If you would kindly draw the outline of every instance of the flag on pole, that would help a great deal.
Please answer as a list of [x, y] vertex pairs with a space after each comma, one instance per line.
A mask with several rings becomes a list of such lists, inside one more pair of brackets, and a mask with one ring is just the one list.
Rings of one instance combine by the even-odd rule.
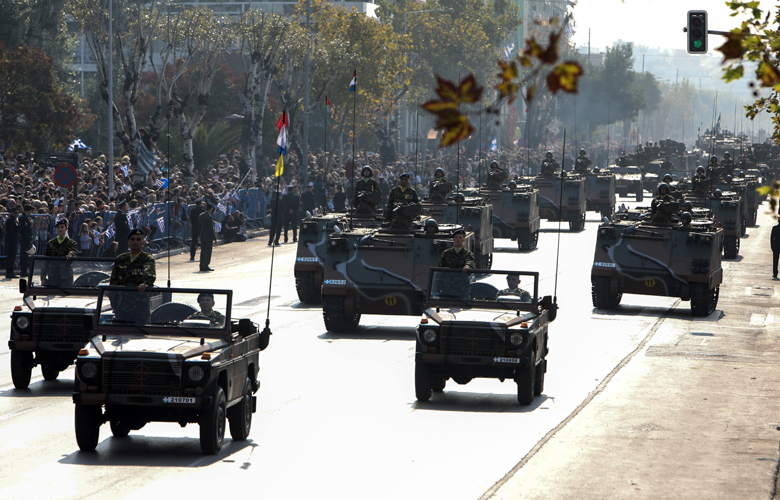
[[158, 160], [158, 156], [147, 147], [144, 142], [139, 133], [138, 134], [139, 142], [137, 154], [137, 165], [140, 171], [146, 176], [151, 172]]
[[497, 151], [498, 147], [497, 146], [497, 139], [495, 136], [494, 138], [491, 142], [490, 149], [492, 151]]
[[280, 154], [276, 166], [275, 175], [276, 177], [280, 177], [283, 173], [284, 169], [283, 160], [283, 154]]
[[113, 239], [115, 234], [115, 226], [113, 222], [108, 226], [108, 227], [105, 234], [106, 234], [107, 239]]
[[68, 148], [68, 151], [75, 151], [73, 150], [77, 148], [80, 149], [91, 149], [90, 147], [83, 143], [81, 139], [77, 138], [72, 142]]
[[327, 96], [326, 97], [326, 105], [329, 106], [333, 106], [333, 103], [329, 100]]
[[503, 54], [504, 52], [504, 58], [508, 60], [514, 50], [515, 46], [515, 44], [513, 43], [504, 48]]
[[224, 200], [223, 200], [218, 203], [217, 207], [222, 213], [226, 214], [227, 212], [227, 206]]
[[286, 153], [287, 143], [287, 128], [289, 124], [286, 112], [284, 110], [283, 113], [276, 125], [279, 130], [279, 135], [277, 141], [279, 148], [278, 152], [282, 155]]
[[356, 70], [354, 70], [353, 73], [353, 77], [350, 83], [349, 90], [350, 91], [355, 91], [356, 89]]
[[123, 164], [120, 168], [124, 176], [124, 177], [128, 177], [129, 173], [128, 166]]

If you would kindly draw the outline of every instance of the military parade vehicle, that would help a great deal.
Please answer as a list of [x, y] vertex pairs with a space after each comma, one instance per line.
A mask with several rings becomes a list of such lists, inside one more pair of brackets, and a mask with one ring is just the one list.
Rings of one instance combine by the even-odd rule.
[[542, 394], [547, 364], [548, 325], [556, 318], [557, 305], [551, 296], [539, 297], [539, 274], [535, 272], [472, 270], [465, 273], [457, 269], [435, 268], [430, 271], [428, 288], [430, 292], [417, 332], [415, 359], [415, 393], [418, 401], [429, 401], [433, 391], [442, 392], [449, 378], [460, 384], [465, 384], [476, 378], [496, 378], [500, 380], [513, 380], [517, 385], [517, 399], [522, 404], [527, 405], [533, 402], [534, 397]]
[[623, 220], [619, 217], [599, 227], [591, 276], [593, 306], [600, 309], [613, 309], [618, 306], [624, 293], [677, 297], [689, 302], [693, 316], [706, 316], [713, 312], [717, 305], [720, 284], [722, 280], [721, 254], [723, 243], [723, 230], [715, 226], [712, 220], [694, 220], [687, 225], [681, 221], [679, 202], [660, 204], [639, 220]]
[[[529, 184], [519, 184], [514, 181], [505, 186], [490, 187], [485, 186], [479, 189], [480, 194], [486, 201], [492, 205], [493, 219], [493, 234], [499, 238], [508, 238], [517, 242], [519, 251], [530, 251], [537, 247], [540, 224], [539, 205], [539, 192], [535, 187]], [[478, 261], [477, 267], [485, 268], [489, 266], [481, 266]]]
[[300, 301], [306, 304], [320, 304], [320, 290], [322, 285], [323, 267], [328, 237], [337, 225], [341, 228], [347, 227], [351, 224], [358, 227], [379, 227], [383, 220], [381, 214], [376, 215], [367, 213], [353, 215], [342, 213], [333, 213], [319, 216], [308, 216], [301, 222], [300, 226], [297, 251], [294, 266], [294, 273], [297, 293]]
[[467, 197], [461, 193], [457, 193], [448, 201], [423, 200], [421, 204], [423, 214], [432, 218], [439, 224], [458, 224], [466, 228], [470, 228], [474, 235], [474, 251], [477, 267], [488, 268], [492, 267], [494, 238], [494, 210], [488, 200], [480, 196], [474, 197]]
[[19, 283], [24, 305], [15, 306], [11, 318], [11, 332], [8, 344], [11, 351], [11, 373], [14, 386], [18, 389], [25, 389], [29, 386], [33, 368], [40, 365], [44, 380], [56, 380], [60, 372], [72, 365], [79, 351], [92, 338], [94, 307], [98, 295], [97, 284], [107, 283], [110, 277], [113, 259], [49, 257], [33, 256], [30, 263], [30, 272], [27, 278], [22, 278]]
[[623, 167], [615, 166], [611, 166], [607, 169], [615, 175], [615, 189], [619, 196], [626, 197], [630, 194], [634, 194], [637, 202], [643, 201], [643, 173], [640, 167], [636, 166], [629, 166]]
[[[433, 218], [419, 217], [421, 210], [419, 203], [399, 207], [391, 225], [379, 228], [356, 228], [332, 233], [328, 241], [322, 290], [323, 320], [329, 332], [347, 332], [358, 326], [362, 314], [401, 315], [419, 315], [423, 309], [430, 267], [437, 266], [443, 251], [451, 246], [453, 232], [463, 226], [438, 224]], [[464, 247], [473, 251], [475, 239], [473, 232], [468, 231]]]
[[711, 213], [715, 223], [723, 229], [723, 256], [729, 260], [738, 257], [743, 227], [743, 221], [740, 195], [735, 192], [717, 190], [713, 193], [699, 193], [695, 191], [685, 195], [685, 201], [691, 203], [693, 207], [700, 207], [708, 209]]
[[614, 174], [608, 171], [598, 171], [594, 170], [585, 174], [586, 184], [586, 198], [587, 202], [586, 207], [588, 211], [594, 211], [599, 213], [604, 217], [610, 218], [615, 209], [616, 182]]
[[[193, 422], [200, 425], [200, 448], [204, 454], [215, 454], [222, 448], [227, 422], [234, 441], [246, 440], [250, 432], [252, 415], [256, 410], [256, 393], [259, 388], [259, 352], [268, 347], [270, 330], [259, 331], [258, 325], [247, 319], [234, 319], [231, 314], [232, 290], [151, 288], [154, 292], [139, 292], [136, 288], [102, 287], [98, 299], [94, 336], [80, 352], [76, 364], [76, 379], [74, 391], [76, 440], [81, 451], [93, 451], [98, 446], [100, 426], [108, 421], [114, 437], [121, 438], [151, 422], [172, 422], [183, 427]], [[170, 302], [154, 307], [148, 296], [157, 291], [170, 298]], [[146, 313], [138, 313], [139, 308], [145, 308]]]
[[551, 221], [564, 221], [568, 222], [570, 230], [578, 232], [584, 229], [587, 206], [586, 191], [586, 181], [581, 175], [569, 172], [563, 173], [559, 172], [552, 176], [539, 175], [531, 178], [521, 177], [514, 179], [518, 183], [529, 183], [539, 190], [539, 213], [541, 218]]

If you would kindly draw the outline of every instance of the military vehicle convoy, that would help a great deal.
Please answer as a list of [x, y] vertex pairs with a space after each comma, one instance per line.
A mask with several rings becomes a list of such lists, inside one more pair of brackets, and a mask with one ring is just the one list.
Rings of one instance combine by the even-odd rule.
[[540, 175], [532, 178], [522, 177], [516, 179], [516, 183], [528, 183], [537, 188], [539, 192], [539, 211], [540, 217], [550, 221], [567, 221], [571, 231], [578, 232], [584, 229], [587, 206], [586, 189], [586, 183], [584, 178], [578, 174], [568, 172], [563, 175], [547, 176]]
[[31, 261], [31, 271], [27, 279], [22, 278], [19, 283], [24, 305], [15, 307], [11, 317], [11, 332], [8, 344], [11, 351], [11, 373], [14, 386], [18, 389], [26, 389], [29, 385], [34, 367], [40, 365], [44, 380], [56, 380], [61, 372], [73, 364], [80, 350], [92, 336], [94, 308], [98, 294], [97, 284], [108, 283], [114, 259], [47, 257], [32, 256]]
[[599, 213], [604, 217], [610, 218], [615, 209], [616, 180], [614, 174], [608, 171], [590, 171], [585, 175], [586, 183], [586, 198], [587, 202], [586, 207], [588, 211], [594, 211]]
[[[358, 326], [362, 314], [405, 315], [419, 315], [423, 310], [430, 268], [438, 265], [442, 252], [451, 246], [453, 232], [463, 226], [438, 224], [434, 219], [423, 217], [411, 222], [411, 227], [405, 227], [357, 228], [332, 233], [327, 244], [322, 291], [323, 320], [329, 332], [347, 332]], [[467, 231], [464, 247], [473, 251], [475, 240], [473, 232]], [[407, 216], [410, 220], [420, 213], [420, 205], [405, 207], [409, 212]]]
[[256, 393], [259, 388], [259, 352], [268, 347], [270, 330], [258, 331], [258, 325], [247, 319], [234, 319], [231, 314], [232, 290], [178, 289], [151, 289], [170, 297], [171, 302], [150, 309], [149, 317], [132, 321], [120, 319], [120, 308], [132, 303], [150, 305], [149, 295], [134, 288], [104, 287], [99, 292], [94, 336], [80, 352], [76, 364], [76, 379], [74, 391], [76, 440], [81, 451], [94, 451], [99, 441], [99, 431], [102, 424], [108, 421], [114, 438], [121, 438], [151, 422], [172, 422], [184, 426], [190, 423], [200, 424], [200, 447], [204, 454], [216, 454], [222, 447], [228, 420], [232, 440], [245, 441], [250, 433], [252, 416], [256, 409]]
[[[520, 251], [531, 251], [537, 247], [540, 224], [539, 205], [539, 192], [534, 186], [527, 184], [518, 184], [512, 181], [508, 185], [494, 188], [482, 187], [479, 192], [486, 202], [492, 204], [493, 218], [493, 233], [495, 237], [516, 240]], [[487, 268], [478, 263], [477, 267]]]
[[556, 318], [557, 306], [550, 295], [540, 299], [538, 292], [539, 274], [535, 272], [472, 270], [466, 273], [455, 269], [436, 268], [431, 270], [427, 287], [430, 292], [417, 332], [415, 359], [415, 393], [418, 401], [427, 402], [434, 392], [442, 392], [449, 378], [460, 384], [466, 384], [475, 378], [496, 378], [500, 380], [513, 380], [517, 385], [517, 397], [520, 404], [527, 405], [543, 392], [547, 361], [548, 325]]
[[678, 202], [657, 205], [653, 214], [638, 220], [622, 220], [619, 214], [611, 222], [603, 224], [599, 227], [591, 276], [593, 306], [600, 309], [613, 309], [618, 306], [624, 293], [677, 297], [689, 302], [693, 316], [706, 316], [713, 312], [717, 305], [720, 284], [722, 280], [721, 254], [723, 243], [723, 230], [715, 226], [713, 220], [694, 220], [687, 226], [680, 221], [680, 207]]
[[685, 195], [685, 202], [691, 202], [692, 206], [709, 209], [716, 224], [723, 228], [723, 254], [726, 259], [735, 259], [739, 255], [740, 241], [743, 231], [743, 220], [740, 196], [736, 192], [716, 190], [715, 193], [696, 196], [693, 192]]
[[620, 197], [627, 197], [631, 193], [635, 194], [636, 201], [639, 202], [643, 201], [644, 195], [643, 174], [641, 168], [637, 166], [629, 166], [623, 167], [615, 166], [611, 166], [607, 169], [615, 175], [615, 188]]
[[423, 200], [421, 204], [423, 215], [433, 218], [439, 224], [458, 224], [471, 230], [474, 234], [474, 251], [477, 267], [489, 269], [492, 265], [494, 238], [494, 211], [490, 203], [482, 197], [467, 197], [462, 194], [455, 194], [452, 200], [444, 201]]

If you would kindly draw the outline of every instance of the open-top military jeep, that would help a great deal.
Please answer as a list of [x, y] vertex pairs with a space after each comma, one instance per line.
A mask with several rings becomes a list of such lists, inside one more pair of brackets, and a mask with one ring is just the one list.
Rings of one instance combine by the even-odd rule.
[[40, 365], [45, 380], [55, 380], [60, 372], [68, 368], [75, 360], [79, 351], [92, 336], [94, 309], [98, 293], [97, 285], [109, 282], [113, 259], [46, 257], [33, 256], [31, 260], [30, 274], [19, 281], [20, 291], [23, 295], [23, 305], [15, 306], [12, 316], [9, 346], [11, 353], [11, 372], [14, 385], [17, 389], [26, 389], [29, 385], [34, 366]]
[[429, 401], [433, 391], [443, 391], [447, 380], [451, 379], [460, 384], [465, 384], [478, 377], [514, 380], [517, 384], [518, 401], [522, 404], [531, 404], [535, 396], [542, 394], [546, 369], [548, 326], [556, 317], [557, 305], [551, 296], [538, 297], [539, 274], [535, 272], [472, 270], [433, 268], [430, 273], [429, 294], [422, 320], [418, 327], [415, 361], [415, 390], [418, 401]]
[[[200, 424], [200, 447], [205, 454], [215, 454], [222, 448], [227, 418], [233, 440], [247, 440], [256, 406], [255, 394], [259, 388], [259, 352], [267, 348], [270, 333], [248, 319], [235, 320], [231, 316], [232, 290], [154, 288], [142, 293], [134, 288], [104, 287], [98, 297], [95, 335], [80, 353], [76, 363], [77, 376], [74, 393], [76, 438], [81, 451], [93, 451], [98, 443], [100, 426], [108, 421], [114, 437], [123, 437], [152, 421]], [[168, 300], [158, 307], [150, 307], [150, 291], [161, 292]]]

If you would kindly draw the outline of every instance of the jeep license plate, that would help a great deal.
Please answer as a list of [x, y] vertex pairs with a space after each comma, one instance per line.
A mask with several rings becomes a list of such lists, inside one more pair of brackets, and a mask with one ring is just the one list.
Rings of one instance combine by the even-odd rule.
[[512, 358], [498, 357], [494, 357], [494, 363], [509, 363], [518, 364], [522, 361], [518, 358]]
[[163, 403], [186, 404], [194, 404], [196, 400], [194, 397], [163, 397]]

